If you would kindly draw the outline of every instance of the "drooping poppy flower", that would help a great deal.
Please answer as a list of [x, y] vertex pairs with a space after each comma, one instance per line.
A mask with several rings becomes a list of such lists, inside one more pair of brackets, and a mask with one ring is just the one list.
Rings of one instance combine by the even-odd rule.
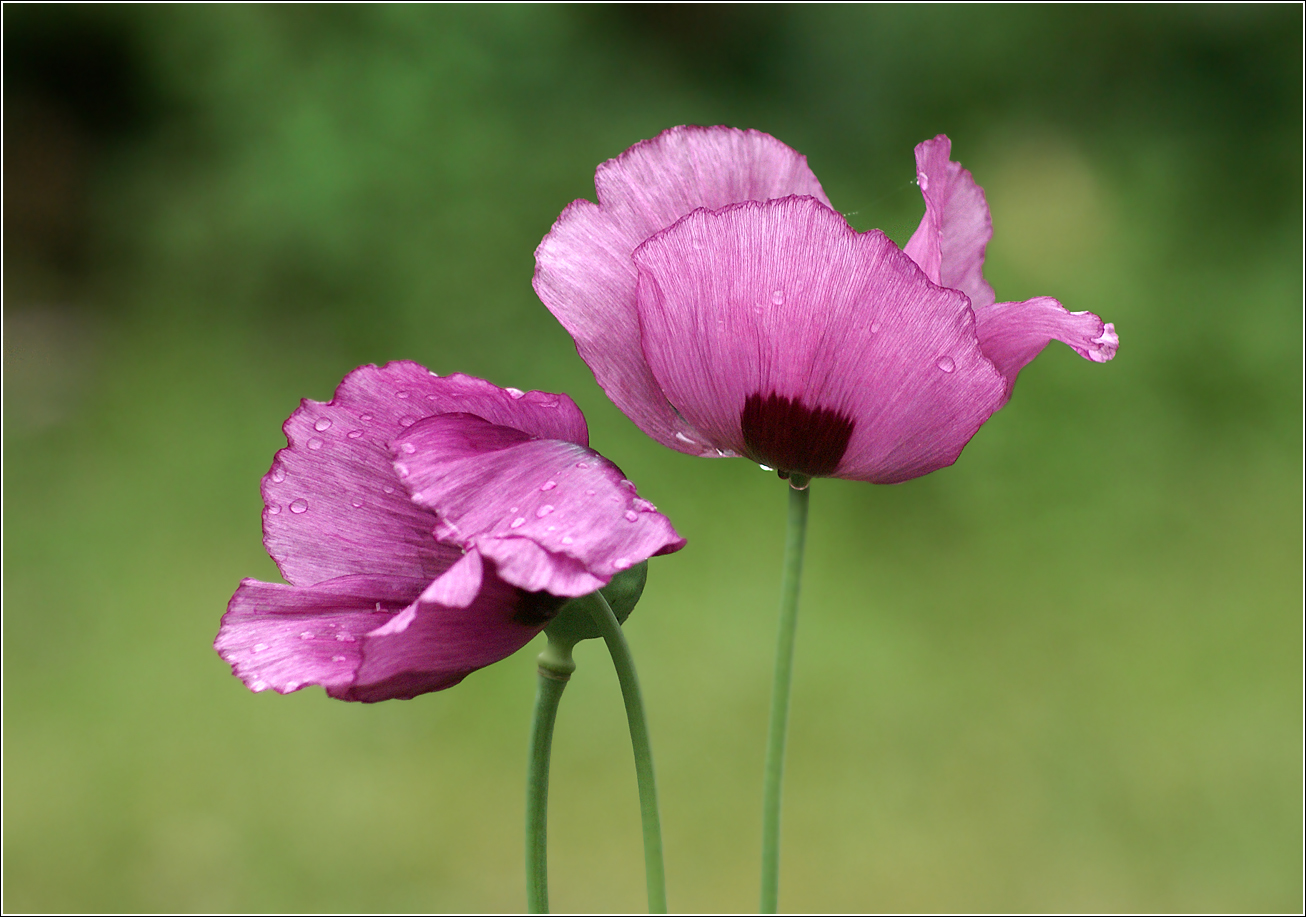
[[993, 232], [985, 197], [967, 170], [950, 160], [950, 141], [942, 134], [916, 148], [917, 176], [927, 213], [904, 250], [876, 230], [858, 234], [831, 206], [804, 157], [765, 133], [721, 127], [678, 127], [636, 145], [596, 170], [597, 204], [581, 199], [569, 205], [536, 251], [535, 291], [568, 331], [605, 392], [640, 428], [664, 445], [693, 455], [745, 456], [782, 472], [893, 484], [951, 465], [985, 420], [1009, 400], [1017, 374], [1053, 339], [1098, 363], [1111, 359], [1119, 343], [1113, 327], [1088, 312], [1071, 313], [1050, 297], [998, 304], [982, 273], [984, 250]]
[[329, 404], [305, 400], [284, 425], [289, 445], [280, 451], [263, 482], [265, 546], [290, 585], [244, 580], [230, 602], [214, 647], [250, 689], [286, 693], [317, 683], [338, 699], [362, 701], [407, 698], [455, 685], [471, 672], [510, 655], [539, 634], [567, 599], [591, 593], [627, 567], [684, 545], [667, 519], [641, 498], [616, 466], [588, 448], [587, 426], [578, 407], [566, 396], [504, 389], [466, 375], [436, 376], [413, 362], [361, 367], [346, 376]]

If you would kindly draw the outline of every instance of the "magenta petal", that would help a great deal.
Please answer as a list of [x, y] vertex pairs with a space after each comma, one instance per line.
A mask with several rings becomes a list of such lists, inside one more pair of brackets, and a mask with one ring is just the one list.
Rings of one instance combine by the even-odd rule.
[[214, 645], [220, 656], [233, 667], [233, 671], [253, 692], [270, 688], [285, 694], [312, 683], [330, 688], [351, 684], [361, 660], [360, 642], [366, 634], [389, 621], [414, 598], [423, 583], [389, 577], [347, 576], [306, 588], [244, 579], [230, 602]]
[[1119, 340], [1113, 325], [1088, 312], [1069, 312], [1056, 300], [1049, 297], [1037, 297], [1026, 301], [997, 303], [976, 312], [976, 330], [983, 353], [995, 364], [1006, 380], [1009, 389], [1013, 386], [1020, 370], [1035, 358], [1051, 340], [1059, 340], [1087, 359], [1097, 362], [1106, 362], [1113, 358], [1118, 348]]
[[473, 549], [495, 562], [498, 576], [529, 592], [544, 591], [560, 596], [579, 596], [604, 586], [614, 574], [656, 554], [677, 550], [685, 543], [652, 504], [638, 497], [635, 488], [610, 461], [575, 443], [541, 439], [523, 440], [519, 434], [470, 415], [454, 414], [429, 418], [411, 427], [395, 442], [396, 468], [418, 503], [439, 515], [438, 537]]
[[964, 295], [932, 285], [913, 262], [879, 231], [856, 234], [837, 213], [812, 198], [791, 198], [692, 214], [642, 245], [634, 257], [640, 271], [639, 302], [645, 356], [668, 400], [712, 445], [788, 471], [887, 483], [912, 478], [950, 463], [1006, 396], [1003, 380], [980, 351], [975, 335], [973, 313]]
[[530, 595], [494, 577], [488, 577], [474, 602], [462, 609], [417, 602], [409, 625], [400, 633], [372, 633], [362, 644], [362, 662], [351, 682], [328, 687], [328, 693], [339, 699], [368, 702], [407, 698], [454, 686], [472, 672], [509, 656], [536, 637], [561, 604], [558, 599]]
[[438, 377], [414, 362], [395, 362], [382, 367], [363, 366], [347, 375], [328, 404], [305, 400], [283, 426], [290, 446], [280, 451], [263, 483], [265, 545], [287, 579], [302, 586], [350, 574], [394, 575], [431, 581], [457, 559], [459, 553], [436, 543], [430, 534], [436, 522], [429, 512], [412, 504], [393, 470], [390, 443], [401, 431], [427, 415], [463, 410], [539, 435], [587, 443], [584, 417], [568, 396], [500, 389], [485, 381], [462, 375]]
[[995, 301], [994, 289], [983, 279], [983, 264], [986, 246], [992, 237], [992, 223], [983, 190], [977, 185], [969, 171], [950, 159], [950, 140], [943, 134], [916, 146], [917, 180], [926, 204], [926, 212], [918, 228], [904, 249], [934, 283], [966, 293], [977, 312]]
[[630, 148], [624, 154], [599, 166], [595, 177], [598, 205], [582, 199], [569, 205], [536, 251], [535, 292], [575, 339], [578, 351], [608, 396], [645, 432], [666, 446], [693, 454], [716, 454], [679, 418], [662, 395], [642, 356], [636, 301], [636, 272], [630, 255], [645, 239], [698, 208], [716, 209], [745, 200], [763, 201], [802, 193], [829, 202], [803, 156], [767, 134], [724, 127], [676, 127]]
[[424, 603], [444, 605], [450, 607], [464, 608], [471, 604], [480, 592], [484, 578], [484, 562], [480, 552], [473, 548], [463, 558], [426, 588], [419, 599]]

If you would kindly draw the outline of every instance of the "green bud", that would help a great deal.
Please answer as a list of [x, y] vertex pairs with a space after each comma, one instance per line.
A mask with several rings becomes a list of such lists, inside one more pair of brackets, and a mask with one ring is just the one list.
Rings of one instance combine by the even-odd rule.
[[[545, 630], [551, 642], [555, 641], [573, 646], [582, 640], [602, 637], [594, 620], [592, 608], [598, 604], [594, 593], [571, 600], [565, 604]], [[640, 598], [646, 583], [648, 562], [644, 561], [615, 575], [609, 583], [599, 590], [610, 605], [619, 623], [624, 623], [634, 609]]]

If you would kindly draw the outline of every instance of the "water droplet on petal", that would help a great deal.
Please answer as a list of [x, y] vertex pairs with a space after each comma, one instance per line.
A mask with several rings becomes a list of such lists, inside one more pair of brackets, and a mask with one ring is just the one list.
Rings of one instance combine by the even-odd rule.
[[399, 418], [398, 421], [401, 427], [407, 427], [411, 426], [416, 422], [417, 418], [406, 415]]
[[383, 492], [387, 494], [392, 494], [395, 492], [395, 488], [392, 486], [387, 484], [382, 487]]
[[881, 329], [882, 326], [880, 322], [875, 321], [871, 323], [870, 329], [871, 333], [878, 333]]
[[627, 510], [624, 514], [625, 519], [630, 522], [634, 522], [638, 520], [638, 513], [632, 510]]
[[765, 472], [770, 472], [776, 470], [772, 467], [764, 464], [759, 464], [759, 469]]
[[626, 479], [622, 479], [619, 483], [632, 491], [636, 491], [636, 486], [630, 481]]
[[506, 390], [513, 399], [519, 399], [523, 397], [525, 393], [521, 390], [513, 387], [508, 387]]
[[526, 519], [523, 517], [517, 517], [511, 523], [509, 527], [514, 529], [519, 527], [525, 523]]
[[536, 514], [537, 518], [542, 518], [548, 515], [554, 511], [554, 505], [546, 504], [537, 509]]
[[571, 536], [564, 536], [561, 540], [562, 544], [566, 545], [570, 545], [574, 543], [574, 538]]
[[938, 359], [936, 364], [940, 370], [946, 373], [951, 373], [955, 370], [956, 365], [953, 359], [947, 356], [943, 356]]
[[613, 560], [613, 567], [617, 570], [623, 570], [632, 566], [632, 562], [626, 557], [620, 557]]
[[368, 413], [364, 413], [359, 415], [359, 419], [364, 422], [369, 422], [374, 419], [372, 414]]
[[353, 439], [357, 439], [363, 435], [363, 431], [359, 429], [355, 429], [350, 431], [347, 435], [348, 438]]
[[253, 652], [258, 653], [263, 651], [267, 649], [267, 645], [264, 643], [258, 643], [253, 646]]
[[355, 497], [350, 500], [352, 506], [356, 509], [361, 508], [364, 504], [362, 500], [356, 497]]
[[406, 390], [402, 390], [396, 393], [399, 399], [407, 399], [410, 397], [410, 393]]
[[636, 498], [634, 501], [634, 505], [636, 509], [642, 512], [655, 512], [657, 509], [655, 505], [649, 501], [641, 498]]
[[281, 509], [280, 505], [275, 503], [271, 504], [268, 504], [266, 508], [269, 515], [276, 515], [280, 513]]
[[549, 480], [540, 486], [540, 491], [545, 492], [549, 491], [553, 489], [557, 486], [555, 481]]
[[577, 463], [575, 467], [579, 469], [586, 469], [590, 468], [590, 463], [582, 461]]
[[589, 489], [585, 492], [587, 496], [593, 496], [596, 494], [596, 490]]
[[311, 639], [316, 635], [310, 631], [305, 631], [300, 634], [301, 639], [305, 639], [306, 640]]
[[771, 300], [774, 305], [781, 305], [784, 303], [785, 297], [783, 290], [777, 289], [771, 293]]
[[917, 176], [917, 183], [922, 191], [928, 190], [929, 183], [928, 176], [923, 172], [919, 172]]
[[303, 514], [308, 508], [308, 504], [304, 499], [299, 498], [290, 503], [289, 508], [292, 513], [297, 514]]
[[280, 483], [284, 481], [286, 476], [284, 469], [278, 465], [271, 470], [270, 477], [274, 483]]
[[307, 445], [310, 450], [319, 450], [323, 445], [323, 440], [317, 437], [313, 437], [308, 440]]
[[356, 642], [355, 638], [351, 635], [345, 632], [340, 632], [335, 635], [335, 639], [340, 642]]
[[416, 446], [410, 442], [405, 442], [400, 447], [401, 451], [407, 454], [414, 454], [416, 451]]
[[690, 445], [697, 445], [697, 443], [691, 438], [680, 432], [675, 432], [675, 438], [681, 442]]
[[333, 662], [342, 662], [346, 661], [347, 657], [342, 655], [333, 655], [331, 658]]
[[318, 419], [314, 425], [315, 430], [319, 432], [323, 432], [327, 430], [332, 426], [332, 421], [328, 418], [324, 417]]

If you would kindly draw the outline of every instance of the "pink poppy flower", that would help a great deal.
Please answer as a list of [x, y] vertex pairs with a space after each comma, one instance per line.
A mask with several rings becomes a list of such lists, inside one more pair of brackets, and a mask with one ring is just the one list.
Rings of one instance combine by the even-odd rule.
[[916, 147], [917, 179], [926, 203], [925, 217], [904, 250], [876, 230], [858, 234], [831, 206], [804, 157], [765, 133], [721, 127], [677, 127], [634, 146], [596, 170], [597, 205], [582, 198], [567, 207], [537, 250], [534, 286], [541, 299], [566, 328], [606, 394], [645, 432], [671, 449], [704, 456], [744, 456], [787, 473], [893, 484], [951, 465], [985, 420], [1008, 401], [1018, 373], [1054, 338], [1096, 363], [1112, 359], [1119, 343], [1113, 327], [1089, 312], [1069, 312], [1051, 297], [999, 303], [982, 275], [984, 251], [993, 231], [983, 191], [960, 165], [950, 160], [950, 142], [943, 134]]
[[305, 400], [284, 425], [289, 446], [279, 452], [263, 483], [265, 544], [289, 585], [243, 580], [227, 608], [214, 648], [251, 690], [286, 693], [317, 683], [335, 698], [367, 702], [415, 696], [455, 685], [471, 672], [506, 657], [536, 637], [568, 599], [595, 591], [618, 573], [654, 555], [677, 551], [685, 542], [611, 462], [589, 449], [585, 418], [568, 396], [503, 389], [466, 375], [436, 376], [413, 362], [356, 368], [343, 380], [329, 404]]

